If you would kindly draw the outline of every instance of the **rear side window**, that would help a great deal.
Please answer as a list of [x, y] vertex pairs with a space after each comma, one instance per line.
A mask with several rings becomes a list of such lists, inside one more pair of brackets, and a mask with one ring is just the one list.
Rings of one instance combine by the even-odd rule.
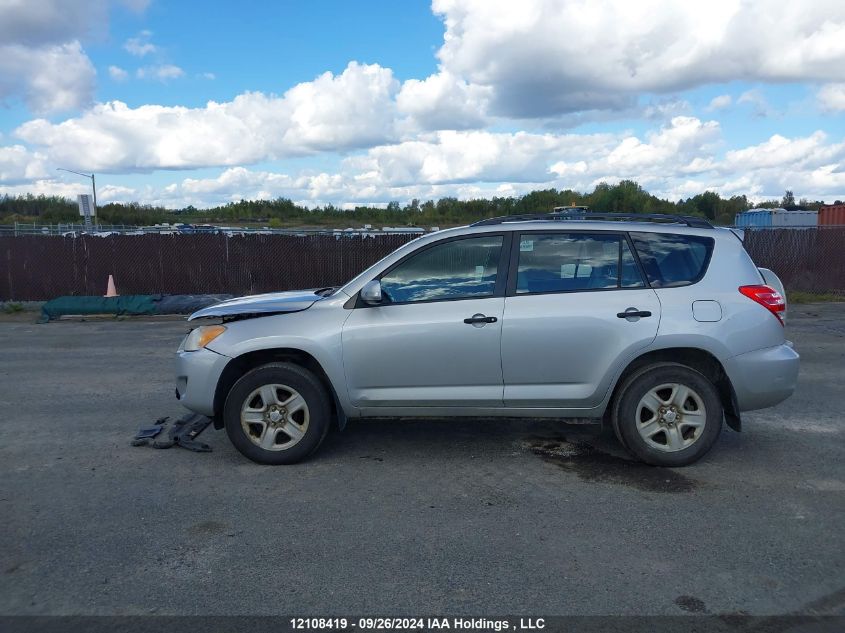
[[650, 284], [654, 287], [675, 287], [689, 285], [697, 282], [704, 276], [711, 257], [714, 240], [708, 237], [689, 235], [631, 232], [631, 237]]
[[520, 237], [516, 290], [516, 294], [580, 291], [602, 289], [633, 288], [645, 286], [626, 240], [617, 234], [556, 233], [542, 234], [524, 233]]

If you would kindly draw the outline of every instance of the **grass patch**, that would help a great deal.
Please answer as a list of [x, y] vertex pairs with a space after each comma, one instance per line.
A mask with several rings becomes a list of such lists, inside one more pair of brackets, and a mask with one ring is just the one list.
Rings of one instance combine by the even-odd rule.
[[12, 302], [8, 302], [3, 304], [3, 312], [6, 314], [13, 314], [22, 312], [24, 310], [24, 306], [20, 303]]
[[845, 295], [830, 293], [822, 293], [798, 291], [787, 291], [787, 303], [792, 304], [817, 303], [820, 302], [841, 302], [845, 301]]

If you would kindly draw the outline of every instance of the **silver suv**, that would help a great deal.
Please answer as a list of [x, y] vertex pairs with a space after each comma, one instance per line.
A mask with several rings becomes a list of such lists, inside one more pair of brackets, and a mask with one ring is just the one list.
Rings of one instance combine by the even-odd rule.
[[638, 458], [653, 465], [683, 466], [703, 456], [718, 438], [723, 421], [739, 432], [741, 412], [773, 406], [790, 396], [796, 386], [799, 358], [784, 334], [785, 303], [779, 279], [756, 268], [736, 234], [692, 217], [580, 213], [500, 217], [430, 234], [406, 244], [341, 287], [260, 295], [231, 300], [196, 312], [188, 319], [215, 318], [219, 323], [193, 328], [178, 349], [177, 397], [188, 409], [212, 417], [242, 454], [260, 463], [285, 464], [301, 461], [319, 447], [334, 418], [342, 429], [348, 418], [471, 416], [475, 417], [576, 418], [611, 425], [621, 444]]

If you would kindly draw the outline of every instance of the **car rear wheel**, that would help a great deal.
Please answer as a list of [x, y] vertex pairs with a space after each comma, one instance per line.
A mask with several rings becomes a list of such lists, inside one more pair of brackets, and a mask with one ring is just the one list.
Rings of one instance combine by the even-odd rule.
[[256, 462], [266, 464], [291, 464], [302, 460], [316, 450], [326, 435], [330, 421], [330, 409], [328, 395], [320, 381], [312, 372], [292, 363], [271, 363], [249, 371], [237, 381], [228, 394], [224, 409], [224, 424], [231, 442], [243, 455]]
[[644, 368], [630, 376], [622, 386], [613, 411], [613, 424], [623, 446], [645, 463], [660, 466], [684, 466], [696, 461], [709, 451], [720, 433], [723, 416], [723, 411], [718, 392], [710, 380], [698, 371], [684, 365], [673, 363], [658, 363]]

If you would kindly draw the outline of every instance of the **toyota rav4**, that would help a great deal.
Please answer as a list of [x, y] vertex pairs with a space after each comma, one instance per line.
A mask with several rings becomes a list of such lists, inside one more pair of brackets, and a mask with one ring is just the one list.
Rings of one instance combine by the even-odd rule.
[[660, 466], [682, 466], [696, 461], [713, 446], [724, 423], [739, 432], [742, 412], [770, 407], [790, 396], [796, 386], [799, 358], [784, 334], [785, 301], [780, 281], [769, 271], [755, 267], [737, 234], [693, 217], [555, 213], [490, 219], [469, 226], [436, 232], [408, 243], [339, 288], [266, 294], [230, 300], [194, 313], [189, 320], [213, 318], [218, 322], [193, 329], [178, 348], [177, 397], [188, 409], [211, 417], [243, 455], [259, 463], [288, 464], [307, 458], [321, 443], [334, 419], [342, 429], [348, 418], [452, 416], [577, 419], [610, 425], [623, 446], [641, 461]]

